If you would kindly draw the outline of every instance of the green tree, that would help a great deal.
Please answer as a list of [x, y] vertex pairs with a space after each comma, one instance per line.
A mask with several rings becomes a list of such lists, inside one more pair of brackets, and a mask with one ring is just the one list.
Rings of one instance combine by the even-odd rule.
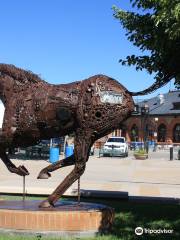
[[124, 11], [115, 6], [113, 7], [114, 11], [114, 16], [119, 20], [123, 27], [127, 30], [126, 34], [129, 41], [139, 48], [142, 52], [142, 56], [134, 56], [136, 55], [127, 56], [125, 60], [120, 59], [121, 65], [135, 66], [137, 70], [146, 69], [150, 74], [155, 73], [155, 83], [149, 88], [143, 91], [133, 94], [136, 95], [142, 95], [153, 91], [169, 82], [171, 79], [175, 79], [175, 86], [180, 89], [180, 0], [130, 0], [133, 8], [139, 9], [135, 12]]

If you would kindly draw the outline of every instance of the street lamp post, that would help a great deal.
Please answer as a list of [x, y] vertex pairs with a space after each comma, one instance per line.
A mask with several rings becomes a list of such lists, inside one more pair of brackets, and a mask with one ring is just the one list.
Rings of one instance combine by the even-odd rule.
[[153, 151], [155, 152], [157, 148], [157, 142], [158, 138], [157, 140], [158, 135], [157, 132], [158, 132], [157, 125], [159, 119], [157, 118], [159, 117], [155, 117], [154, 119], [155, 123], [155, 127], [154, 138], [155, 138]]
[[148, 129], [146, 125], [147, 119], [149, 115], [149, 107], [147, 103], [146, 102], [142, 108], [141, 106], [141, 128], [142, 126], [142, 119], [143, 121], [143, 139], [142, 139], [144, 144], [144, 148], [148, 153], [149, 148], [148, 150]]

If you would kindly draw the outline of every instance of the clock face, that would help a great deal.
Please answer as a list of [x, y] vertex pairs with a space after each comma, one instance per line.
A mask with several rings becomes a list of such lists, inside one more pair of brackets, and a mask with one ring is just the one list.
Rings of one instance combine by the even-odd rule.
[[122, 93], [118, 93], [113, 91], [101, 91], [100, 94], [100, 98], [101, 102], [105, 103], [116, 104], [122, 104], [123, 100], [123, 95]]

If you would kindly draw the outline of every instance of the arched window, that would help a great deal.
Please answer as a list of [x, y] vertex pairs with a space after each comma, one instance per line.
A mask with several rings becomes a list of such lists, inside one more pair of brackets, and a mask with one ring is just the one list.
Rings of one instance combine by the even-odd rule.
[[134, 124], [131, 129], [131, 131], [130, 135], [131, 141], [138, 141], [139, 136], [138, 129], [137, 125], [135, 124]]
[[176, 124], [173, 131], [173, 141], [176, 142], [180, 142], [180, 124]]
[[158, 137], [157, 135], [158, 142], [165, 142], [166, 140], [166, 132], [167, 130], [165, 124], [160, 124], [158, 128]]

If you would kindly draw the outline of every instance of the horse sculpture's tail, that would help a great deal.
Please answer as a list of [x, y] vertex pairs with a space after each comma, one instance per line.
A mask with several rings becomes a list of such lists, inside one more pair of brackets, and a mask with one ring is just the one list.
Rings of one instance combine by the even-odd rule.
[[167, 77], [167, 78], [160, 81], [156, 81], [156, 82], [146, 89], [138, 92], [132, 92], [128, 91], [131, 96], [135, 96], [146, 95], [152, 93], [161, 87], [162, 87], [168, 83], [172, 78]]

